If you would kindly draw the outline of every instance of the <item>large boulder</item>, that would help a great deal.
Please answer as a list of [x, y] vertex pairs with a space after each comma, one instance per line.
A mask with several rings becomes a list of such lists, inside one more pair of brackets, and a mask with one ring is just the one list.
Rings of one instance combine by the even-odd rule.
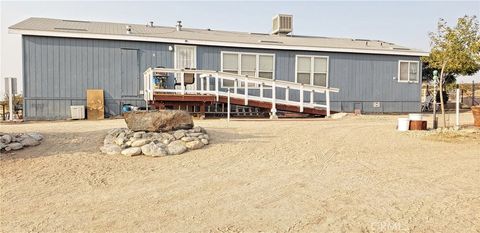
[[193, 121], [192, 117], [188, 112], [179, 110], [161, 110], [159, 111], [137, 111], [125, 113], [124, 117], [128, 128], [134, 131], [164, 132], [169, 131], [181, 129], [189, 129], [193, 128]]

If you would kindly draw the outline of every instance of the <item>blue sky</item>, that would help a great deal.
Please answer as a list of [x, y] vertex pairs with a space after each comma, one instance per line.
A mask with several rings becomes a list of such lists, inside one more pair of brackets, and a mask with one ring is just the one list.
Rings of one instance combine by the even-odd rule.
[[[154, 21], [156, 25], [173, 26], [177, 20], [182, 20], [185, 27], [254, 32], [269, 32], [271, 28], [271, 17], [278, 13], [294, 14], [294, 34], [371, 39], [377, 39], [396, 43], [405, 46], [429, 51], [429, 45], [428, 32], [435, 30], [438, 19], [443, 18], [453, 25], [457, 18], [466, 14], [480, 16], [480, 1], [460, 2], [436, 2], [394, 1], [380, 2], [376, 1], [366, 2], [330, 2], [326, 1], [306, 2], [267, 1], [263, 2], [206, 1], [184, 2], [117, 2], [113, 1], [103, 2], [88, 1], [78, 2], [46, 2], [36, 1], [34, 2], [0, 2], [1, 49], [0, 72], [1, 77], [10, 76], [21, 77], [21, 49], [20, 36], [8, 34], [7, 27], [29, 17], [44, 17], [85, 20], [119, 22], [144, 24], [149, 21]], [[480, 81], [478, 73], [475, 80]]]

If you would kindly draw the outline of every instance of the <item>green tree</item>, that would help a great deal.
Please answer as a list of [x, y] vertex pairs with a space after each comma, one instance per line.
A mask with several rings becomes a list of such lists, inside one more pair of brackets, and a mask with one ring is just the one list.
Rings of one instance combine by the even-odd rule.
[[[453, 27], [448, 26], [446, 21], [443, 18], [438, 21], [437, 32], [433, 32], [429, 33], [431, 41], [431, 51], [429, 56], [424, 58], [423, 61], [427, 63], [430, 68], [440, 70], [439, 82], [441, 91], [444, 91], [444, 84], [447, 76], [466, 75], [472, 75], [480, 70], [480, 38], [479, 23], [476, 16], [469, 16], [465, 15], [457, 20], [457, 24]], [[443, 120], [443, 126], [446, 127], [446, 122], [443, 95], [440, 95], [441, 108]]]

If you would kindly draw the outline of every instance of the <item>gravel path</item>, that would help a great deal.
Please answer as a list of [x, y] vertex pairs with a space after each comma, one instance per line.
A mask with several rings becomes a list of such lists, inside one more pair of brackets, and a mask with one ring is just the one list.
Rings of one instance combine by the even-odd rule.
[[[124, 120], [43, 122], [14, 125], [0, 125], [2, 132], [38, 131], [46, 137], [40, 146], [0, 156], [1, 199], [0, 232], [260, 232], [389, 232], [393, 231], [430, 232], [480, 232], [480, 144], [479, 140], [467, 140], [450, 143], [424, 139], [395, 131], [396, 116], [350, 116], [339, 120], [308, 119], [304, 120], [235, 120], [227, 124], [225, 120], [207, 120], [194, 122], [206, 129], [211, 137], [211, 144], [202, 149], [180, 155], [159, 158], [112, 156], [100, 154], [99, 148], [107, 131], [112, 128], [125, 127]], [[463, 115], [467, 122], [472, 120], [469, 115]]]

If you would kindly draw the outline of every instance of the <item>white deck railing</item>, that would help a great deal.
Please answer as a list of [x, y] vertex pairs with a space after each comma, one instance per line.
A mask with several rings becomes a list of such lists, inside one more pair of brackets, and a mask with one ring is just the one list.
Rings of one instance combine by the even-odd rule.
[[[247, 106], [249, 100], [254, 100], [273, 103], [271, 111], [274, 117], [276, 114], [276, 103], [287, 105], [298, 106], [302, 113], [305, 107], [312, 108], [325, 108], [328, 117], [330, 114], [330, 92], [338, 92], [339, 88], [331, 88], [302, 84], [279, 80], [270, 80], [262, 78], [251, 77], [223, 72], [207, 70], [192, 70], [161, 68], [149, 68], [144, 73], [144, 100], [148, 102], [154, 100], [154, 94], [168, 93], [185, 94], [207, 94], [216, 96], [217, 100], [221, 96], [229, 96], [229, 92], [233, 91], [230, 96], [234, 98], [243, 98]], [[170, 73], [177, 74], [177, 82], [180, 81], [180, 89], [154, 89], [154, 72]], [[194, 80], [193, 89], [186, 89], [184, 83], [184, 73], [194, 73]], [[321, 93], [325, 94], [325, 104], [319, 104], [314, 101], [314, 97], [315, 93]], [[254, 84], [258, 86], [259, 92], [259, 96], [249, 94], [249, 84]], [[290, 100], [290, 90], [299, 90], [299, 101]], [[277, 99], [276, 88], [285, 88], [285, 99]], [[221, 88], [220, 83], [224, 80], [233, 81], [233, 88]], [[310, 102], [304, 102], [304, 92], [310, 93]], [[271, 97], [264, 97], [264, 91], [266, 89], [271, 90]], [[237, 92], [240, 90], [244, 90], [243, 94]], [[243, 87], [239, 87], [239, 83], [243, 83]]]

